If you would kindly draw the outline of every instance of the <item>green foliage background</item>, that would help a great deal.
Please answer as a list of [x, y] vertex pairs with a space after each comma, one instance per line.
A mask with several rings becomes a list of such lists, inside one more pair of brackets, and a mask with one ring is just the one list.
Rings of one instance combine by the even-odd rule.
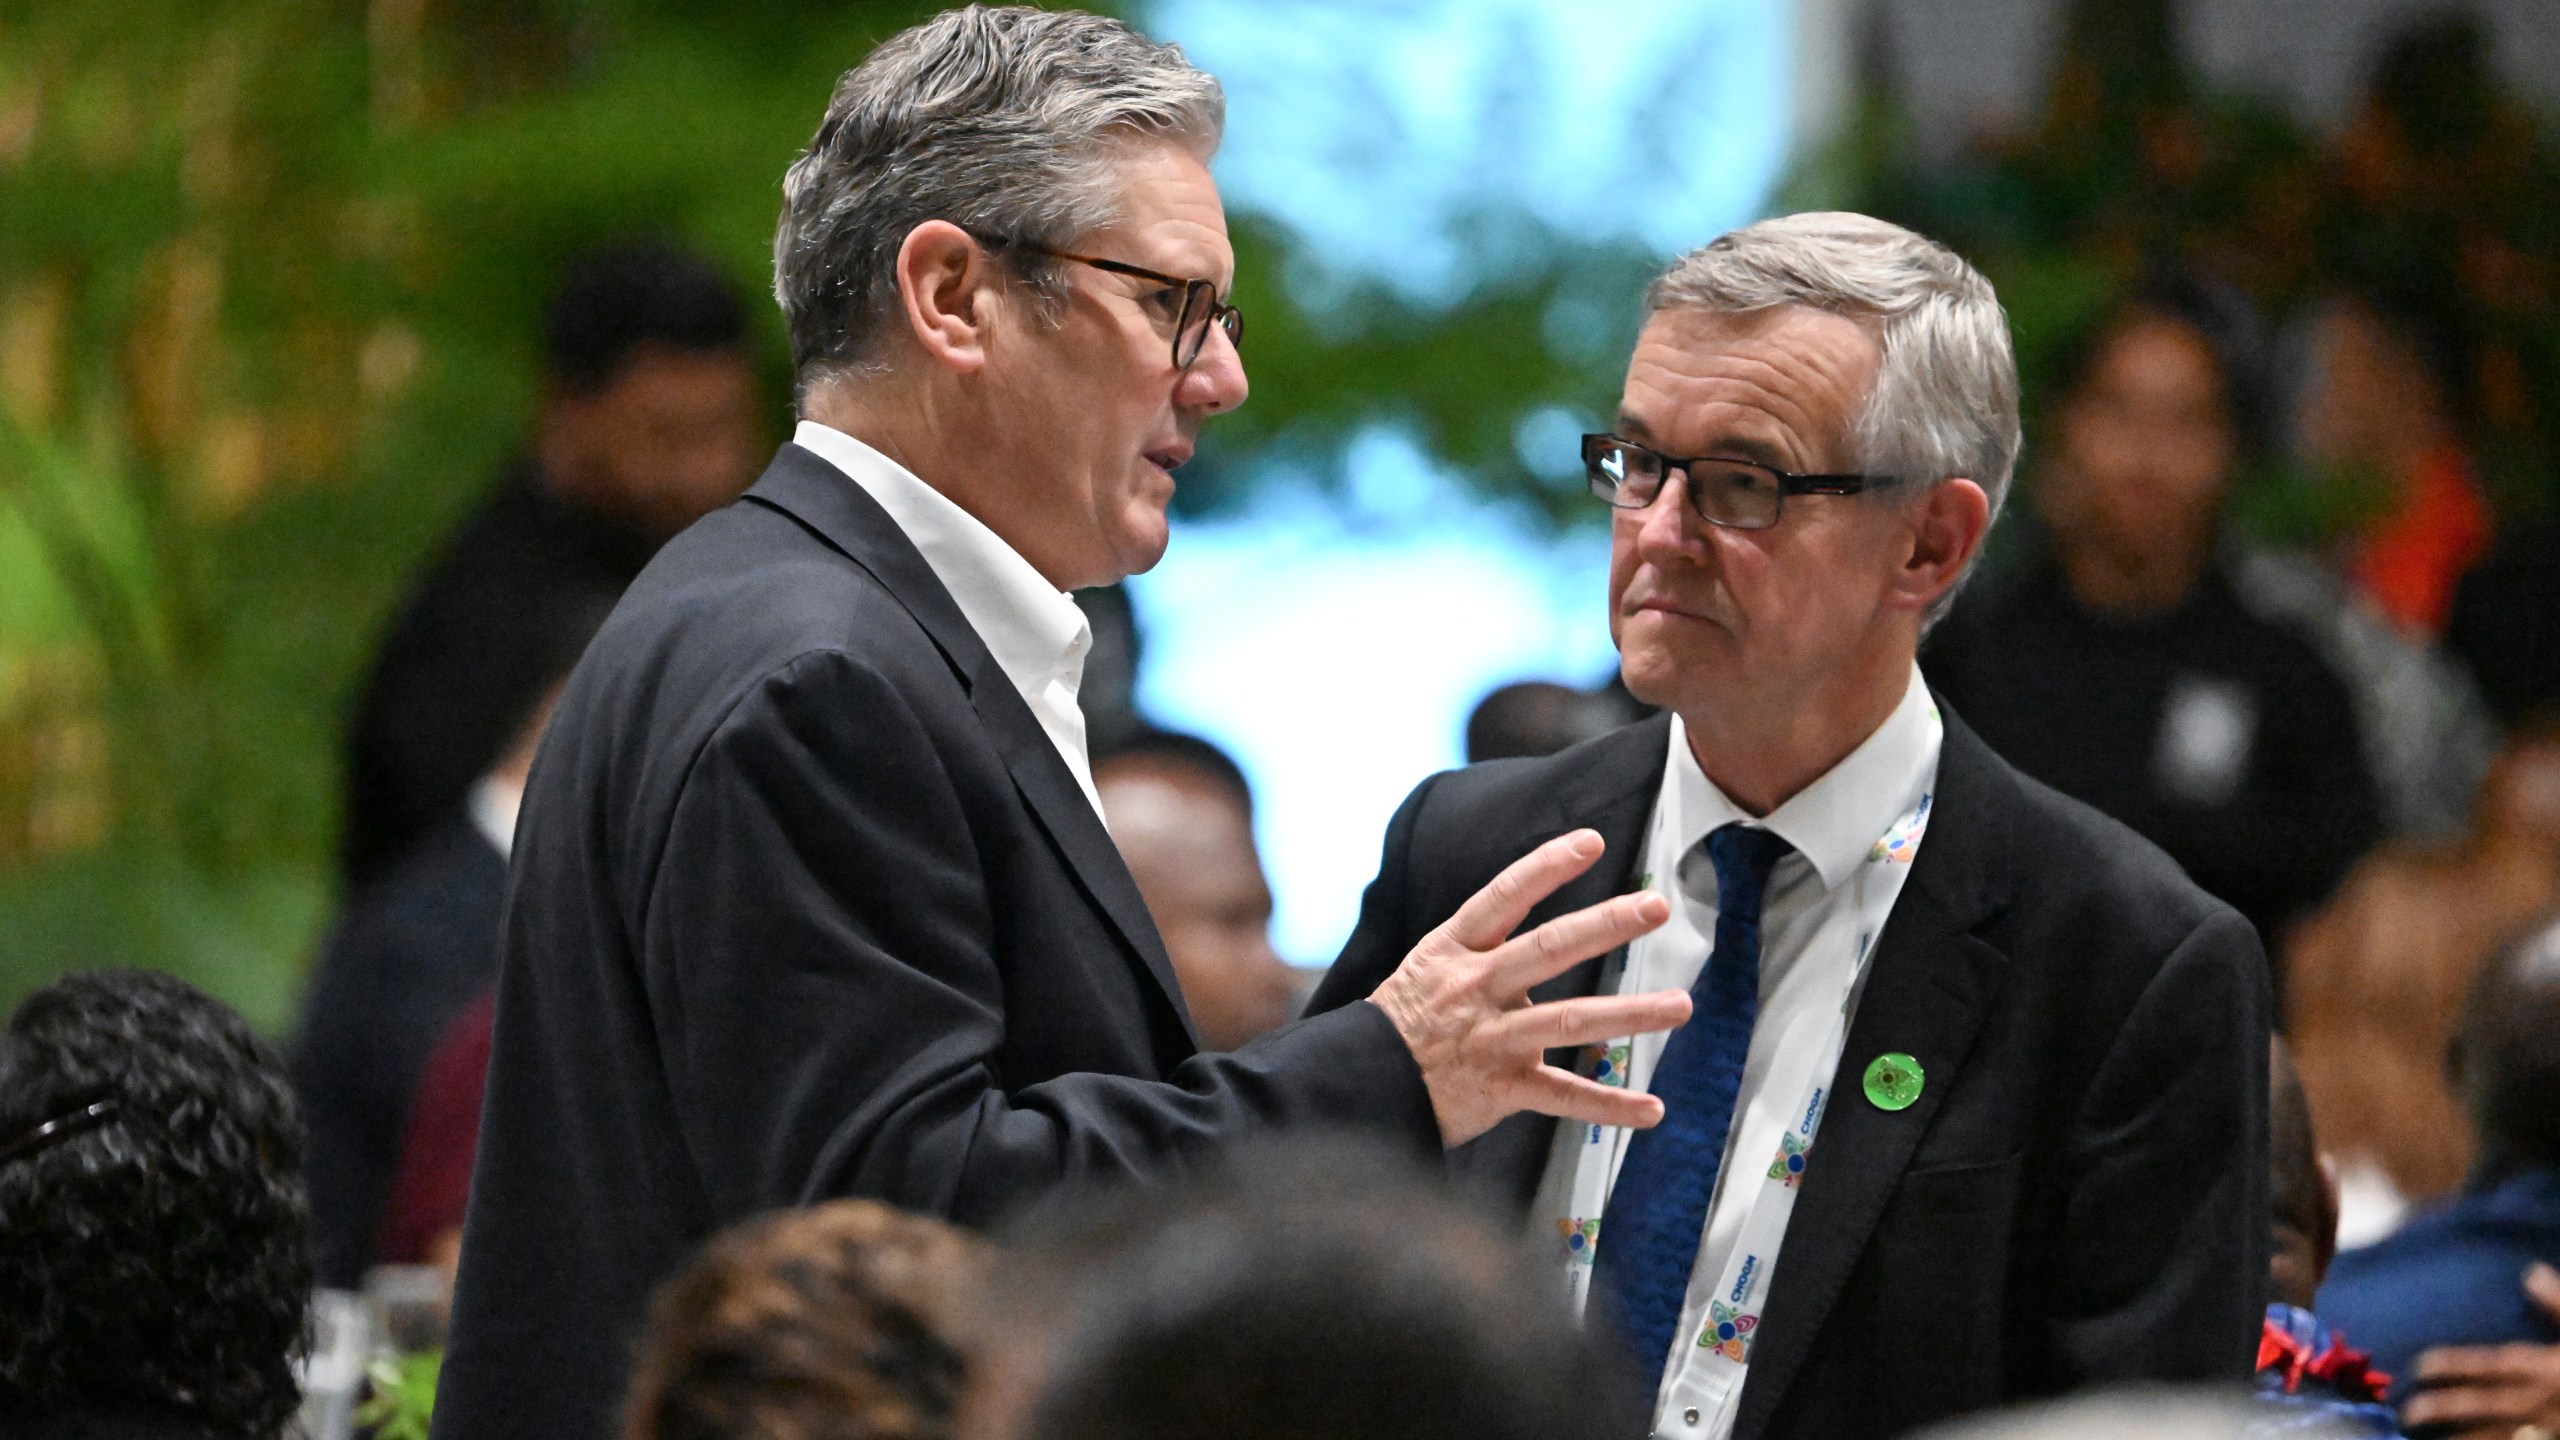
[[[535, 401], [538, 308], [567, 258], [616, 237], [671, 235], [762, 292], [780, 174], [813, 127], [835, 78], [880, 38], [939, 7], [899, 0], [0, 0], [0, 1010], [56, 973], [114, 963], [184, 974], [281, 1034], [331, 907], [338, 727], [352, 687], [402, 584], [507, 457]], [[2483, 341], [2474, 402], [2483, 467], [2502, 503], [2530, 507], [2549, 495], [2560, 422], [2560, 164], [2528, 115], [2487, 87], [2458, 80], [2448, 104], [2395, 115], [2368, 105], [2343, 137], [2319, 142], [2265, 107], [2201, 92], [2174, 55], [2171, 0], [2074, 0], [2045, 113], [1950, 164], [1918, 164], [1881, 70], [1847, 132], [1806, 159], [1772, 206], [1865, 208], [1946, 239], [1990, 273], [2010, 311], [2028, 384], [2031, 483], [2040, 369], [2140, 266], [2163, 254], [2215, 269], [2276, 316], [2304, 304], [2342, 267], [2388, 270], [2462, 309]], [[1514, 215], [1470, 217], [1483, 277], [1458, 304], [1429, 311], [1320, 270], [1267, 219], [1238, 215], [1239, 301], [1249, 313], [1254, 403], [1210, 430], [1176, 504], [1195, 513], [1235, 504], [1275, 455], [1321, 469], [1351, 431], [1381, 421], [1406, 428], [1487, 493], [1526, 501], [1558, 524], [1597, 523], [1573, 481], [1533, 472], [1513, 449], [1519, 419], [1544, 405], [1607, 412], [1654, 256], [1586, 245]], [[2238, 515], [2260, 532], [2315, 544], [2356, 518], [2355, 489], [2271, 468], [2238, 496]], [[778, 319], [758, 306], [773, 436], [785, 433], [787, 389]]]

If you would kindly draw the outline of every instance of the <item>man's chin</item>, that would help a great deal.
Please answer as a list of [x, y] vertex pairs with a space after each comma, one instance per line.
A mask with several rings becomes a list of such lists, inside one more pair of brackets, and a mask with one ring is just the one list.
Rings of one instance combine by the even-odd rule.
[[1670, 617], [1670, 625], [1662, 625], [1657, 611], [1629, 619], [1620, 636], [1621, 676], [1630, 694], [1645, 704], [1674, 708], [1697, 687], [1733, 670], [1730, 653], [1714, 642], [1724, 636], [1720, 628], [1686, 617]]
[[1169, 526], [1160, 513], [1152, 526], [1135, 527], [1123, 536], [1116, 550], [1116, 557], [1122, 569], [1122, 577], [1146, 573], [1160, 563], [1169, 548]]
[[1674, 707], [1678, 697], [1678, 670], [1667, 656], [1639, 650], [1622, 654], [1619, 678], [1630, 696], [1643, 704], [1659, 707]]

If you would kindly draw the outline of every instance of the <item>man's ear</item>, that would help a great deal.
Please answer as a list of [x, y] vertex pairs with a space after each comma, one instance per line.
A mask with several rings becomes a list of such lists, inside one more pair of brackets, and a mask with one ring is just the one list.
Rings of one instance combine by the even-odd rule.
[[974, 373], [986, 364], [987, 331], [995, 309], [996, 275], [991, 257], [970, 235], [951, 222], [936, 219], [923, 222], [909, 232], [899, 247], [894, 270], [901, 310], [911, 336], [930, 358], [959, 371]]
[[1908, 608], [1924, 611], [1959, 581], [1983, 542], [1991, 519], [1987, 494], [1973, 480], [1957, 477], [1929, 486], [1910, 508], [1910, 550], [1893, 579], [1892, 592]]

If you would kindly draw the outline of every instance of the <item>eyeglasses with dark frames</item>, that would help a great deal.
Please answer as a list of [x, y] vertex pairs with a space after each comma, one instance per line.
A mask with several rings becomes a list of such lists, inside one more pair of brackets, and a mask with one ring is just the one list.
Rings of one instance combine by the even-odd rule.
[[1611, 434], [1586, 434], [1582, 440], [1582, 453], [1592, 494], [1617, 509], [1644, 509], [1657, 498], [1672, 471], [1685, 474], [1690, 505], [1705, 522], [1728, 528], [1749, 530], [1769, 528], [1777, 523], [1786, 497], [1796, 495], [1850, 495], [1899, 483], [1898, 477], [1851, 474], [1810, 474], [1791, 472], [1749, 461], [1727, 457], [1673, 457]]
[[967, 233], [987, 244], [1025, 250], [1115, 274], [1125, 275], [1181, 291], [1183, 299], [1175, 316], [1172, 357], [1175, 370], [1186, 370], [1197, 360], [1212, 326], [1225, 330], [1230, 343], [1240, 350], [1244, 319], [1237, 307], [1218, 300], [1216, 282], [1206, 279], [1181, 277], [1114, 260], [1066, 252], [1041, 243], [971, 230]]

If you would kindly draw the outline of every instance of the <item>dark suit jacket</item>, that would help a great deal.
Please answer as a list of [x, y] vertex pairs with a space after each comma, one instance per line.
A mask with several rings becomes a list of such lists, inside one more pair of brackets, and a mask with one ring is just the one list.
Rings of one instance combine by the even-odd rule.
[[1270, 1125], [1357, 1124], [1436, 1152], [1438, 1131], [1418, 1069], [1384, 1015], [1367, 1005], [1287, 1028], [1234, 1055], [1200, 1055], [1162, 944], [1111, 840], [1052, 744], [916, 549], [858, 486], [807, 451], [787, 446], [747, 497], [674, 540], [629, 591], [574, 673], [535, 766], [519, 829], [505, 926], [495, 1040], [452, 1336], [435, 1420], [439, 1440], [599, 1440], [610, 1428], [649, 1291], [711, 1231], [768, 1208], [858, 1194], [975, 1224], [1066, 1183], [1158, 1171], [1220, 1140]]
[[305, 1169], [311, 1212], [315, 1278], [323, 1285], [354, 1289], [377, 1258], [376, 1241], [420, 1077], [446, 1028], [495, 979], [506, 861], [466, 814], [457, 810], [416, 845], [387, 875], [353, 897], [326, 946], [302, 1012], [290, 1065], [308, 1130]]
[[[2251, 927], [2127, 829], [2016, 774], [1949, 713], [1929, 832], [1878, 945], [1763, 1315], [1735, 1432], [1739, 1440], [1875, 1438], [2006, 1401], [2131, 1379], [2244, 1381], [2251, 1373], [2267, 1278], [2269, 1211], [2265, 1111], [2268, 980]], [[1395, 816], [1354, 937], [1310, 1006], [1317, 1013], [1368, 994], [1427, 928], [1528, 847], [1582, 825], [1599, 830], [1611, 847], [1600, 865], [1550, 900], [1531, 922], [1630, 888], [1666, 759], [1668, 717], [1632, 726], [1545, 759], [1493, 762], [1426, 781]], [[1451, 1155], [1462, 1187], [1524, 1221], [1548, 1156], [1555, 1121], [1522, 1115]], [[1861, 1074], [1877, 1054], [1912, 1054], [1927, 1077], [1916, 1104], [1891, 1114], [1864, 1100]], [[1532, 993], [1540, 1001], [1591, 992], [1601, 967], [1593, 961]]]

